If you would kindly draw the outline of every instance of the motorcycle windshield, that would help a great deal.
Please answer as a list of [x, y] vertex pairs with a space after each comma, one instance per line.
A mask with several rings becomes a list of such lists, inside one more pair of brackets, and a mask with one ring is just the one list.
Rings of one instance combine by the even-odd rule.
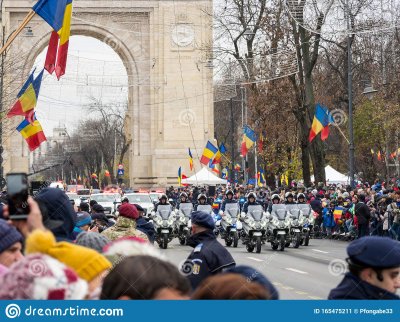
[[170, 214], [172, 210], [170, 205], [159, 205], [157, 209], [157, 213], [160, 215], [163, 220], [168, 220]]
[[179, 209], [180, 207], [180, 211], [187, 217], [190, 217], [191, 215], [191, 213], [193, 209], [193, 205], [190, 203], [186, 203], [184, 204], [180, 204]]
[[298, 209], [292, 209], [291, 208], [290, 213], [291, 218], [295, 219], [299, 219], [300, 214], [300, 210]]
[[301, 212], [304, 215], [302, 216], [308, 217], [311, 213], [311, 206], [307, 204], [299, 204], [298, 207]]
[[231, 204], [226, 204], [225, 207], [225, 211], [233, 218], [237, 218], [239, 212], [239, 208], [237, 204], [235, 203]]
[[275, 214], [279, 221], [280, 220], [285, 220], [286, 214], [286, 210], [282, 209], [277, 209], [274, 214]]
[[279, 220], [285, 220], [286, 214], [286, 206], [282, 204], [273, 204], [271, 214], [276, 216]]
[[212, 212], [212, 208], [211, 205], [198, 205], [197, 207], [197, 211], [202, 211], [207, 213], [211, 213]]
[[261, 221], [263, 214], [263, 210], [261, 205], [258, 205], [254, 206], [249, 206], [248, 209], [248, 214], [252, 216], [255, 221]]

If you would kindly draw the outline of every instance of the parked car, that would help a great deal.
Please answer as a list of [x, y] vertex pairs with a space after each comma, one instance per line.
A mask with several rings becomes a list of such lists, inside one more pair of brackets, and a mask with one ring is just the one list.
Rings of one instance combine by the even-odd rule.
[[131, 194], [125, 194], [123, 198], [127, 197], [130, 203], [133, 204], [137, 204], [141, 206], [144, 210], [146, 216], [151, 214], [150, 213], [154, 210], [154, 205], [148, 193], [133, 193]]
[[108, 194], [100, 193], [98, 194], [93, 194], [90, 196], [90, 200], [94, 200], [104, 208], [105, 212], [105, 214], [115, 214], [117, 210], [117, 206], [121, 203], [121, 200], [119, 194]]

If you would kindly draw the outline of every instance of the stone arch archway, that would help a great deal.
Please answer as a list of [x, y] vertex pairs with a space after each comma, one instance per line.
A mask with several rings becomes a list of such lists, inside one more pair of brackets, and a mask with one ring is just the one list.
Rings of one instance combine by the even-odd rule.
[[[179, 1], [179, 7], [175, 6], [175, 1], [149, 0], [151, 1], [102, 0], [92, 1], [74, 0], [74, 13], [71, 30], [72, 35], [79, 35], [93, 37], [109, 45], [120, 57], [127, 71], [129, 88], [128, 93], [127, 133], [132, 143], [129, 153], [130, 186], [154, 186], [168, 184], [176, 184], [177, 167], [181, 166], [188, 175], [187, 148], [191, 147], [195, 154], [201, 154], [204, 142], [213, 135], [212, 73], [205, 68], [197, 68], [203, 54], [195, 47], [201, 43], [211, 42], [212, 36], [211, 24], [206, 15], [202, 14], [203, 6], [211, 6], [212, 0], [193, 0]], [[17, 39], [11, 50], [15, 52], [28, 52], [21, 75], [21, 81], [12, 85], [18, 88], [23, 83], [39, 53], [47, 46], [50, 33], [49, 26], [36, 15], [29, 25], [34, 33], [33, 37]], [[31, 0], [21, 1], [4, 0], [5, 13], [3, 17], [8, 33], [15, 29], [23, 19], [32, 4]], [[20, 137], [15, 135], [8, 141], [10, 146], [22, 147], [16, 153], [12, 153], [4, 165], [5, 171], [28, 171], [28, 162], [27, 152]], [[190, 46], [182, 47], [171, 39], [172, 31], [180, 24], [193, 25], [194, 41]], [[183, 116], [188, 108], [194, 121], [187, 125]], [[178, 61], [182, 75], [176, 76]]]

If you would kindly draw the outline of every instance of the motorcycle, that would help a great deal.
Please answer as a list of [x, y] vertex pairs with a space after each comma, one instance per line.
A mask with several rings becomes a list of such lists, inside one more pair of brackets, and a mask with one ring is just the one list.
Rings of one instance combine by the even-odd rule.
[[289, 228], [290, 239], [291, 240], [287, 241], [286, 246], [289, 246], [291, 243], [294, 248], [299, 248], [301, 241], [302, 227], [304, 219], [304, 218], [297, 204], [293, 204], [295, 205], [286, 205], [287, 215], [289, 219], [290, 217], [290, 230]]
[[239, 232], [242, 227], [241, 223], [238, 220], [239, 211], [239, 207], [237, 203], [225, 204], [225, 211], [220, 222], [220, 226], [221, 238], [225, 240], [225, 243], [228, 247], [232, 245], [236, 248], [238, 246], [239, 236]]
[[213, 211], [212, 206], [207, 204], [203, 205], [199, 205], [201, 204], [197, 205], [197, 211], [200, 211], [208, 213], [212, 216], [214, 214]]
[[155, 240], [159, 245], [159, 247], [163, 249], [167, 249], [169, 243], [174, 237], [174, 225], [176, 218], [175, 213], [172, 209], [171, 205], [159, 205], [156, 213], [153, 212], [152, 217], [156, 234]]
[[178, 236], [179, 241], [181, 245], [185, 245], [188, 237], [190, 236], [190, 226], [191, 212], [193, 211], [193, 207], [192, 203], [181, 203], [178, 211], [175, 229]]
[[311, 234], [313, 230], [314, 222], [315, 220], [313, 215], [312, 214], [312, 210], [310, 205], [306, 204], [299, 204], [298, 207], [302, 214], [304, 218], [303, 226], [302, 231], [300, 245], [308, 246], [309, 245], [309, 241], [311, 237]]
[[243, 242], [246, 246], [246, 250], [249, 252], [253, 252], [254, 248], [256, 248], [256, 252], [259, 253], [261, 252], [261, 246], [266, 240], [267, 216], [263, 211], [262, 205], [249, 205], [247, 214], [243, 213], [241, 214], [241, 218], [243, 222], [243, 226], [242, 237]]
[[282, 251], [284, 251], [289, 234], [290, 220], [287, 216], [286, 206], [282, 204], [273, 204], [272, 207], [271, 213], [269, 217], [270, 221], [268, 228], [268, 237], [267, 241], [271, 243], [272, 250], [277, 250], [278, 248]]

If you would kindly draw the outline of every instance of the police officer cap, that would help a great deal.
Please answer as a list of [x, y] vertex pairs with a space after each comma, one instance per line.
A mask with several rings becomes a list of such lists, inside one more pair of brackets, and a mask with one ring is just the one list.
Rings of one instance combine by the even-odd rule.
[[366, 236], [351, 242], [347, 248], [347, 252], [351, 263], [362, 266], [381, 269], [399, 267], [400, 265], [400, 242], [391, 239], [386, 237], [370, 236]]
[[211, 215], [205, 212], [201, 211], [196, 211], [192, 213], [191, 218], [192, 224], [193, 224], [206, 228], [210, 229], [214, 229], [215, 225], [214, 221]]

